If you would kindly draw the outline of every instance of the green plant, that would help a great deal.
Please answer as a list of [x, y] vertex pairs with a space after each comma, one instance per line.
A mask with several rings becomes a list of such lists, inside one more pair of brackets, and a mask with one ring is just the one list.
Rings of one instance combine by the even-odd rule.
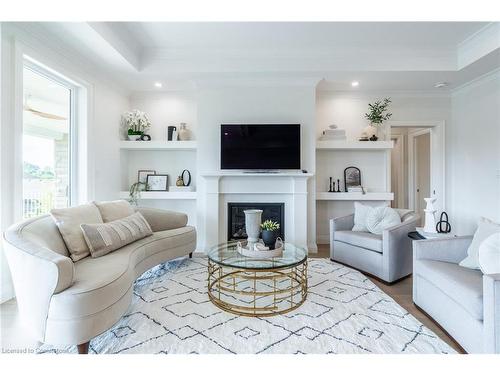
[[136, 182], [131, 185], [131, 186], [129, 190], [129, 197], [128, 201], [132, 204], [137, 205], [140, 198], [140, 194], [142, 190], [147, 190], [148, 186], [147, 183], [143, 182]]
[[266, 220], [260, 225], [262, 230], [273, 231], [277, 230], [280, 228], [280, 224], [278, 222], [270, 220]]
[[369, 108], [369, 113], [365, 113], [365, 116], [372, 124], [379, 125], [390, 118], [392, 115], [392, 113], [386, 113], [391, 102], [391, 98], [386, 98], [382, 101], [378, 100], [372, 104], [368, 104]]

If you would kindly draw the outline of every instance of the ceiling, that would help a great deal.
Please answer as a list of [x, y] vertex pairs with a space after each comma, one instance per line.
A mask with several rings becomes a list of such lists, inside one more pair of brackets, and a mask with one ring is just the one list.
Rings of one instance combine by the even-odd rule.
[[262, 22], [255, 23], [185, 22], [100, 22], [78, 23], [50, 22], [46, 23], [23, 23], [21, 27], [28, 28], [46, 41], [65, 48], [89, 63], [93, 69], [130, 91], [159, 90], [153, 86], [154, 82], [162, 82], [164, 89], [175, 89], [216, 84], [314, 84], [320, 82], [323, 89], [344, 90], [351, 89], [350, 82], [357, 79], [360, 83], [358, 90], [433, 90], [436, 82], [444, 81], [449, 83], [445, 90], [451, 89], [500, 67], [500, 23], [470, 22]]

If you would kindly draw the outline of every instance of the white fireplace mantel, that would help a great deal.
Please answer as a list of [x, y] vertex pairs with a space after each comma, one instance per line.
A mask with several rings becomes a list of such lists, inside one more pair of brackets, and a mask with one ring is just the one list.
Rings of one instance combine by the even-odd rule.
[[221, 172], [201, 173], [205, 183], [204, 193], [205, 211], [204, 209], [205, 245], [206, 249], [227, 240], [227, 203], [231, 202], [258, 203], [285, 203], [285, 239], [307, 249], [307, 182], [309, 178], [315, 176], [311, 173], [284, 172], [280, 173], [260, 173], [226, 172]]

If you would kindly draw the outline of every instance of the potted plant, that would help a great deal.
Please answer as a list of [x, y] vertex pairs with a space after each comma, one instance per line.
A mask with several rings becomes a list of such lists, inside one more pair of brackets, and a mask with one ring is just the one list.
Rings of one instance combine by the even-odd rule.
[[132, 204], [136, 205], [137, 206], [141, 191], [149, 189], [147, 183], [143, 182], [136, 182], [131, 185], [131, 186], [129, 190], [129, 197], [128, 201]]
[[381, 129], [383, 122], [388, 120], [392, 115], [392, 113], [388, 113], [388, 109], [392, 99], [386, 97], [385, 99], [376, 101], [372, 104], [368, 104], [369, 108], [369, 112], [365, 113], [365, 117], [370, 121], [370, 128], [365, 128], [364, 131], [370, 140], [376, 141], [381, 136], [377, 137], [378, 129]]
[[129, 140], [134, 141], [139, 140], [142, 135], [146, 133], [147, 130], [149, 130], [151, 123], [145, 113], [136, 109], [129, 112], [124, 113], [122, 117], [124, 122], [127, 129], [127, 135]]
[[278, 234], [278, 229], [280, 228], [280, 224], [278, 222], [270, 220], [266, 220], [261, 224], [262, 234], [262, 238], [265, 245], [271, 249], [271, 250], [275, 248], [275, 244]]

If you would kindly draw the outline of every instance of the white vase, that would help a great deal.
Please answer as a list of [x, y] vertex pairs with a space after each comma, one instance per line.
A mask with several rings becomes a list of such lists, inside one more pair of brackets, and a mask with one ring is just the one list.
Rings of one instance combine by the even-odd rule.
[[191, 136], [191, 133], [189, 129], [187, 129], [187, 127], [186, 123], [181, 123], [179, 127], [178, 136], [179, 140], [182, 141], [186, 141], [190, 140]]
[[425, 210], [424, 208], [425, 216], [424, 232], [431, 233], [437, 233], [436, 229], [436, 225], [435, 214], [437, 211], [434, 207], [433, 205], [437, 199], [438, 198], [432, 197], [434, 198], [424, 198], [427, 204]]
[[254, 209], [244, 210], [245, 218], [245, 228], [248, 238], [248, 242], [258, 242], [259, 239], [260, 229], [262, 210]]

